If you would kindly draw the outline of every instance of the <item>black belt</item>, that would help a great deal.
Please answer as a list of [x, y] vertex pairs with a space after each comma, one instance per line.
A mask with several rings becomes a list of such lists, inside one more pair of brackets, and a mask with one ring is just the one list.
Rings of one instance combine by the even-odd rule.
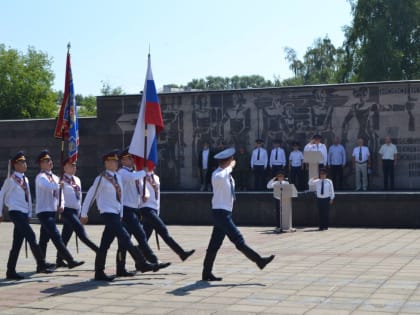
[[366, 161], [362, 162], [358, 162], [356, 161], [357, 164], [364, 164], [368, 162]]

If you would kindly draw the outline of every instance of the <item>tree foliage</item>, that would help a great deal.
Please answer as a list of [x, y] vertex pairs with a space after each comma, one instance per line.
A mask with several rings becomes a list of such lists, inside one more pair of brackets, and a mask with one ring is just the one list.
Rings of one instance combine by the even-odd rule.
[[210, 90], [238, 89], [249, 88], [258, 88], [280, 86], [280, 81], [277, 79], [272, 80], [274, 81], [267, 80], [263, 77], [259, 75], [252, 75], [248, 76], [235, 76], [231, 77], [209, 76], [205, 78], [198, 79], [194, 79], [186, 85], [188, 87], [193, 89]]
[[350, 0], [353, 17], [353, 23], [346, 31], [346, 41], [344, 47], [348, 55], [346, 69], [348, 78], [354, 75], [354, 80], [362, 81], [418, 79], [420, 74], [420, 0], [362, 0], [356, 1]]
[[56, 101], [56, 95], [52, 89], [54, 75], [51, 69], [51, 60], [46, 53], [40, 52], [29, 46], [25, 54], [21, 53], [14, 49], [8, 49], [4, 44], [0, 44], [0, 119], [40, 118], [49, 117], [55, 117], [57, 110]]
[[113, 87], [112, 87], [109, 81], [101, 81], [102, 85], [100, 91], [103, 96], [118, 95], [124, 95], [125, 93], [121, 86]]

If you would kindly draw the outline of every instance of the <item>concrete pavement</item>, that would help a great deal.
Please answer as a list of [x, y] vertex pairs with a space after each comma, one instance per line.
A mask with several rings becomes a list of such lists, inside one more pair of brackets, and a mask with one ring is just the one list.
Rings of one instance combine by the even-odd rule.
[[[272, 233], [272, 228], [256, 227], [239, 227], [249, 245], [263, 255], [276, 254], [275, 260], [262, 271], [249, 261], [226, 239], [216, 259], [214, 273], [224, 278], [222, 282], [209, 283], [200, 281], [203, 259], [211, 230], [210, 226], [169, 226], [170, 233], [186, 249], [196, 248], [196, 253], [184, 263], [161, 241], [161, 250], [156, 252], [162, 261], [172, 261], [172, 266], [157, 273], [139, 273], [133, 278], [118, 278], [110, 284], [93, 281], [94, 253], [79, 241], [80, 253], [76, 254], [74, 238], [70, 241], [69, 248], [76, 258], [87, 262], [74, 270], [58, 269], [53, 275], [34, 274], [35, 262], [30, 252], [26, 260], [23, 247], [16, 270], [29, 277], [21, 282], [4, 280], [6, 261], [11, 244], [12, 224], [2, 222], [0, 226], [0, 314], [206, 314], [258, 314], [357, 315], [420, 314], [420, 231], [404, 229], [333, 229], [319, 233], [315, 228], [298, 229], [295, 233], [277, 235]], [[115, 273], [116, 241], [108, 253], [107, 273]], [[103, 226], [87, 226], [88, 233], [95, 242], [99, 242]], [[55, 250], [50, 242], [47, 255], [49, 263], [55, 261]], [[128, 259], [128, 269], [134, 269], [132, 260]], [[33, 225], [35, 232], [39, 233], [39, 225]], [[153, 237], [152, 247], [157, 248]]]

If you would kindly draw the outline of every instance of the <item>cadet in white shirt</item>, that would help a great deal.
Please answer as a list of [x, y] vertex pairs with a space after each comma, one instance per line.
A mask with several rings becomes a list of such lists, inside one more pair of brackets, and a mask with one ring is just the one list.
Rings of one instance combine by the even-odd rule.
[[146, 169], [146, 175], [144, 179], [145, 187], [145, 194], [142, 198], [140, 209], [140, 213], [145, 233], [148, 240], [154, 230], [177, 255], [178, 255], [183, 262], [195, 252], [194, 250], [185, 251], [172, 237], [169, 233], [168, 229], [163, 221], [159, 216], [160, 206], [160, 181], [159, 176], [154, 173], [153, 170]]
[[316, 189], [317, 202], [319, 213], [319, 231], [328, 230], [329, 224], [329, 217], [330, 205], [332, 204], [335, 197], [333, 182], [326, 178], [327, 174], [327, 170], [324, 168], [320, 168], [320, 178], [311, 178], [308, 183], [311, 187], [311, 185], [315, 185]]
[[[74, 231], [77, 237], [92, 250], [96, 253], [99, 247], [93, 243], [88, 237], [84, 227], [80, 221], [79, 216], [80, 216], [82, 200], [82, 190], [80, 178], [76, 176], [77, 162], [68, 158], [62, 163], [64, 164], [63, 187], [63, 193], [65, 202], [65, 206], [62, 215], [63, 228], [61, 233], [64, 244], [67, 245]], [[67, 265], [57, 254], [56, 267], [67, 267]]]
[[305, 146], [304, 151], [318, 151], [321, 153], [322, 157], [322, 163], [320, 163], [319, 167], [322, 168], [322, 167], [326, 167], [328, 162], [328, 153], [325, 144], [321, 143], [321, 135], [317, 134], [315, 134], [312, 138], [312, 140]]
[[385, 139], [385, 143], [380, 147], [379, 153], [382, 158], [382, 164], [384, 180], [384, 189], [387, 190], [389, 189], [388, 182], [389, 182], [391, 191], [394, 189], [394, 168], [397, 162], [397, 157], [398, 153], [397, 148], [391, 141], [391, 139], [388, 135]]
[[[122, 167], [118, 170], [118, 173], [122, 179], [122, 184], [124, 193], [123, 198], [123, 217], [122, 222], [129, 234], [134, 236], [138, 243], [138, 248], [149, 262], [158, 264], [160, 270], [167, 267], [171, 264], [169, 263], [161, 263], [149, 245], [145, 232], [138, 218], [141, 195], [143, 191], [143, 180], [146, 175], [145, 170], [137, 171], [134, 168], [134, 161], [132, 155], [128, 152], [130, 148], [126, 148], [120, 155], [120, 159]], [[119, 248], [117, 253], [116, 274], [119, 277], [125, 277], [134, 276], [134, 273], [127, 271], [125, 267], [126, 263], [126, 250], [123, 248]]]
[[295, 185], [297, 190], [301, 190], [304, 189], [304, 184], [303, 173], [304, 163], [303, 165], [304, 157], [302, 151], [299, 150], [299, 143], [294, 141], [293, 146], [293, 150], [289, 155], [289, 177], [290, 183], [294, 184]]
[[62, 212], [64, 207], [64, 197], [61, 189], [62, 185], [59, 178], [54, 174], [52, 172], [53, 162], [48, 150], [43, 150], [39, 155], [37, 159], [40, 168], [40, 172], [36, 177], [35, 181], [36, 201], [36, 210], [37, 216], [41, 224], [39, 245], [41, 249], [44, 259], [46, 255], [47, 245], [50, 239], [51, 239], [56, 248], [61, 259], [67, 261], [67, 266], [69, 269], [82, 265], [84, 261], [76, 261], [72, 256], [66, 247], [58, 230], [56, 224], [56, 215], [57, 211]]
[[262, 148], [263, 140], [258, 138], [256, 141], [256, 148], [252, 152], [250, 164], [254, 175], [254, 190], [263, 190], [265, 186], [265, 173], [268, 163], [268, 157], [266, 149]]
[[[289, 182], [285, 180], [285, 172], [283, 171], [279, 171], [277, 175], [270, 180], [267, 184], [267, 188], [270, 189], [274, 189], [274, 187], [280, 184], [289, 184]], [[281, 225], [281, 220], [280, 203], [281, 201], [279, 197], [273, 196], [275, 201], [276, 219], [276, 227], [275, 232], [280, 233], [281, 233], [282, 230]]]
[[88, 211], [94, 200], [96, 200], [97, 206], [105, 225], [99, 248], [96, 255], [95, 264], [95, 280], [107, 281], [111, 281], [115, 278], [104, 273], [107, 252], [116, 236], [118, 240], [119, 248], [123, 248], [127, 250], [136, 262], [136, 269], [142, 272], [151, 271], [156, 271], [159, 269], [157, 264], [152, 264], [147, 261], [137, 247], [134, 246], [130, 239], [130, 235], [124, 227], [121, 221], [123, 217], [123, 206], [122, 202], [124, 194], [122, 183], [122, 178], [117, 174], [119, 155], [119, 150], [113, 150], [103, 156], [105, 171], [95, 179], [87, 194], [82, 206], [81, 219], [82, 224], [86, 224], [88, 220]]
[[286, 157], [285, 152], [283, 148], [281, 148], [281, 141], [276, 139], [273, 143], [274, 146], [271, 151], [270, 155], [269, 164], [271, 169], [272, 177], [277, 176], [275, 175], [279, 173], [279, 171], [284, 170], [284, 169], [286, 165]]
[[5, 204], [8, 209], [10, 218], [14, 225], [12, 249], [10, 251], [7, 266], [6, 278], [10, 280], [20, 280], [25, 278], [16, 272], [16, 267], [19, 254], [24, 239], [26, 239], [36, 260], [38, 273], [51, 273], [53, 265], [46, 263], [39, 246], [36, 240], [36, 236], [29, 223], [29, 219], [32, 215], [32, 202], [28, 179], [24, 174], [27, 168], [26, 158], [23, 151], [19, 151], [10, 161], [14, 171], [6, 180], [0, 191], [0, 223], [3, 219], [3, 207]]
[[212, 213], [214, 225], [212, 233], [203, 264], [202, 281], [221, 281], [222, 278], [214, 276], [212, 272], [213, 266], [217, 253], [221, 246], [226, 235], [227, 235], [230, 241], [235, 244], [236, 248], [244, 254], [247, 258], [256, 263], [261, 270], [274, 259], [274, 255], [266, 257], [262, 257], [247, 245], [242, 235], [234, 223], [232, 217], [232, 211], [235, 198], [235, 182], [231, 175], [233, 169], [235, 165], [235, 161], [233, 157], [235, 153], [235, 149], [229, 148], [213, 156], [218, 160], [219, 167], [212, 174], [213, 195], [212, 202]]
[[340, 139], [337, 137], [335, 137], [333, 145], [330, 146], [328, 152], [328, 165], [331, 171], [332, 180], [336, 188], [341, 190], [343, 187], [343, 170], [346, 164], [346, 154], [344, 146], [340, 143]]

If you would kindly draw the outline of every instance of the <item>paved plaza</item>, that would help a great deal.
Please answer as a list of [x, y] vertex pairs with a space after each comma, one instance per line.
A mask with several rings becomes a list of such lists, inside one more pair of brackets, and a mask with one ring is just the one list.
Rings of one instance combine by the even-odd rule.
[[[272, 233], [272, 228], [258, 227], [240, 227], [248, 243], [263, 255], [276, 254], [275, 260], [262, 271], [249, 261], [226, 240], [216, 260], [214, 273], [224, 278], [222, 282], [209, 283], [200, 281], [203, 260], [211, 229], [209, 226], [168, 226], [172, 234], [186, 249], [196, 248], [196, 253], [184, 263], [161, 241], [161, 251], [156, 251], [161, 261], [172, 261], [171, 267], [155, 273], [139, 273], [133, 278], [118, 278], [111, 283], [93, 281], [94, 254], [79, 241], [79, 254], [76, 253], [74, 238], [70, 241], [69, 248], [76, 258], [85, 260], [87, 264], [72, 270], [58, 269], [54, 274], [34, 274], [35, 264], [31, 253], [26, 259], [23, 247], [17, 269], [29, 278], [18, 282], [4, 280], [6, 261], [11, 244], [12, 224], [3, 222], [0, 227], [0, 314], [174, 314], [305, 314], [312, 315], [371, 314], [375, 315], [396, 314], [420, 314], [420, 230], [396, 229], [342, 229], [334, 228], [320, 233], [314, 228], [297, 229], [295, 233], [277, 235]], [[115, 273], [116, 240], [108, 254], [107, 273]], [[87, 226], [88, 233], [94, 241], [99, 242], [103, 226]], [[55, 252], [50, 242], [47, 255], [49, 262], [55, 262]], [[134, 269], [132, 260], [128, 259], [128, 269]], [[39, 233], [39, 225], [33, 225], [34, 229]], [[152, 248], [157, 248], [153, 237]]]

